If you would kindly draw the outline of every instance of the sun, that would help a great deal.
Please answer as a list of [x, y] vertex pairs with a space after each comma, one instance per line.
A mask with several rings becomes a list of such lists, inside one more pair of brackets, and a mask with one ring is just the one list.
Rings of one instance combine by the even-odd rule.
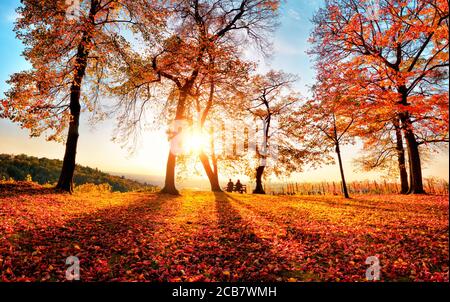
[[210, 138], [208, 134], [205, 132], [199, 129], [193, 129], [186, 133], [186, 134], [184, 138], [184, 151], [187, 153], [191, 153], [198, 154], [203, 150], [208, 147], [209, 141], [210, 143]]

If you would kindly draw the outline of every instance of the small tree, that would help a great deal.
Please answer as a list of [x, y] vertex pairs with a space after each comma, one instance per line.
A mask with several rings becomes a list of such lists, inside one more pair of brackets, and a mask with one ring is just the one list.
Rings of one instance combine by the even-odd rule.
[[[341, 82], [336, 80], [338, 76], [332, 73], [327, 75], [319, 72], [317, 84], [313, 88], [314, 100], [305, 104], [301, 112], [302, 120], [300, 124], [305, 126], [307, 133], [304, 138], [308, 148], [312, 150], [317, 149], [322, 151], [324, 155], [334, 150], [337, 156], [342, 184], [342, 191], [345, 198], [349, 198], [342, 159], [341, 152], [341, 147], [345, 144], [353, 142], [353, 132], [359, 118], [365, 114], [358, 111], [353, 99], [345, 98], [346, 82]], [[304, 128], [299, 130], [306, 130]]]
[[[288, 115], [292, 114], [293, 110], [301, 99], [292, 91], [292, 85], [297, 79], [295, 76], [281, 72], [271, 71], [264, 75], [255, 75], [251, 81], [251, 87], [247, 109], [250, 113], [257, 121], [261, 121], [262, 133], [262, 143], [257, 142], [256, 155], [258, 162], [255, 175], [256, 185], [253, 194], [265, 194], [262, 180], [268, 159], [271, 155], [269, 149], [274, 148], [281, 152], [276, 155], [289, 156], [286, 152], [291, 146], [286, 147], [289, 143], [288, 136], [285, 132], [290, 129], [288, 125], [282, 123], [276, 123], [276, 120], [282, 121], [286, 119]], [[293, 164], [300, 161], [303, 157], [293, 157], [299, 160], [289, 161]], [[276, 158], [274, 165], [281, 164], [281, 157], [279, 162]], [[294, 154], [297, 150], [293, 147], [290, 152]]]

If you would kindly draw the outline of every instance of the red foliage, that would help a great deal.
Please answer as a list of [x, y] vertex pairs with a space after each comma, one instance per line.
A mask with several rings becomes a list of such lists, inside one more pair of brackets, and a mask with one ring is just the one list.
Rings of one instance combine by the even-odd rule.
[[345, 200], [339, 197], [295, 197], [259, 196], [185, 192], [183, 197], [138, 193], [105, 193], [65, 195], [35, 191], [31, 193], [2, 187], [3, 194], [0, 200], [0, 268], [2, 281], [65, 281], [65, 261], [68, 256], [78, 256], [82, 268], [80, 274], [83, 281], [341, 281], [365, 281], [366, 257], [377, 256], [381, 263], [381, 280], [448, 281], [448, 196], [361, 196], [351, 200]]

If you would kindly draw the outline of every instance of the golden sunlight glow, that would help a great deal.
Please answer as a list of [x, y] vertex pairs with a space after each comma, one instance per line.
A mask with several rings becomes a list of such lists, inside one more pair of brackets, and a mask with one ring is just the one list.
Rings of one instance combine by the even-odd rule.
[[210, 139], [209, 134], [199, 129], [194, 128], [185, 135], [183, 142], [183, 147], [185, 152], [187, 153], [191, 153], [198, 154], [203, 150], [205, 150], [208, 146], [210, 142]]

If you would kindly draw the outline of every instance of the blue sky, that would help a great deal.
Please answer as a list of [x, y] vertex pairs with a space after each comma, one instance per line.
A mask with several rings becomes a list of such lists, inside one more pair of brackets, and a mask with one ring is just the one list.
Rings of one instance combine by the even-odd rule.
[[[147, 133], [138, 151], [132, 155], [118, 145], [111, 142], [113, 123], [109, 121], [96, 125], [94, 129], [88, 125], [86, 118], [83, 118], [78, 152], [78, 163], [99, 168], [108, 171], [124, 172], [149, 175], [161, 175], [164, 171], [168, 145], [163, 132]], [[286, 72], [297, 74], [300, 78], [297, 87], [303, 95], [307, 95], [307, 87], [313, 83], [314, 77], [314, 72], [309, 58], [305, 52], [308, 47], [307, 41], [312, 28], [310, 20], [321, 4], [322, 0], [289, 0], [283, 6], [281, 12], [281, 24], [274, 37], [274, 55], [272, 59], [260, 62], [261, 70], [280, 69]], [[21, 55], [23, 48], [12, 30], [15, 17], [15, 9], [19, 4], [19, 0], [0, 0], [0, 94], [7, 90], [6, 81], [12, 73], [26, 69], [28, 65]], [[62, 145], [51, 142], [47, 142], [42, 138], [29, 139], [27, 132], [5, 120], [0, 120], [0, 153], [24, 153], [40, 157], [59, 158], [63, 157], [64, 150]], [[296, 176], [301, 180], [319, 181], [324, 180], [336, 180], [340, 177], [336, 166], [330, 166], [314, 171], [307, 171]], [[344, 149], [344, 163], [350, 181], [379, 176], [376, 174], [358, 174], [353, 171], [352, 161], [358, 150], [357, 146]], [[437, 162], [424, 171], [424, 175], [433, 175], [448, 179], [448, 152], [436, 156]]]
[[19, 1], [13, 0], [2, 0], [0, 3], [0, 61], [0, 69], [0, 92], [4, 92], [5, 88], [5, 82], [9, 77], [10, 73], [26, 68], [28, 66], [24, 59], [20, 56], [23, 48], [21, 42], [17, 40], [12, 30], [14, 26], [13, 23], [16, 16], [15, 10], [19, 3]]

